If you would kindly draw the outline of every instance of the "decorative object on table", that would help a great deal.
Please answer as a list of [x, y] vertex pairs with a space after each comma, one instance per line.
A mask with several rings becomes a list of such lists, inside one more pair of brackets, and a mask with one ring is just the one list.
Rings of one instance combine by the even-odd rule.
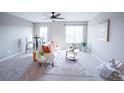
[[87, 50], [87, 46], [86, 48], [87, 44], [88, 43], [84, 42], [82, 44], [82, 51], [86, 52]]
[[109, 19], [108, 19], [106, 20], [105, 20], [99, 23], [98, 37], [98, 40], [101, 40], [107, 42], [109, 41]]
[[38, 47], [38, 39], [41, 38], [37, 35], [36, 34], [33, 38], [35, 39], [35, 48], [37, 51]]
[[77, 48], [76, 44], [72, 43], [72, 46], [69, 48], [73, 49], [77, 49]]

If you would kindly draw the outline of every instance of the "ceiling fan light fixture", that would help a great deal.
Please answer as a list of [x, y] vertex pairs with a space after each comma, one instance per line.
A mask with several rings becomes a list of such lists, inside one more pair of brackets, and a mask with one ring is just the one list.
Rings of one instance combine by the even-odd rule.
[[52, 19], [52, 22], [55, 22], [55, 19]]

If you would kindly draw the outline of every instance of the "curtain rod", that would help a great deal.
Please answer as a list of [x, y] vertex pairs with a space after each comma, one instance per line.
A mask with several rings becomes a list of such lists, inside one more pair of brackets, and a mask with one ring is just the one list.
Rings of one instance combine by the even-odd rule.
[[78, 26], [82, 25], [83, 26], [87, 26], [87, 24], [64, 24], [64, 26], [74, 26], [78, 25]]

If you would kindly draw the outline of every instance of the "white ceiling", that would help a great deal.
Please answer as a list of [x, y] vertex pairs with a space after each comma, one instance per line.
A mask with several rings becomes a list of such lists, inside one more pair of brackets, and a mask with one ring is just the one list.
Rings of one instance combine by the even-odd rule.
[[[48, 17], [45, 16], [51, 16], [51, 13], [49, 12], [9, 12], [9, 14], [19, 17], [32, 22], [51, 22], [51, 20], [49, 19], [44, 19]], [[100, 13], [98, 12], [58, 12], [56, 13], [61, 13], [61, 16], [59, 16], [65, 18], [65, 20], [55, 20], [58, 21], [87, 21], [91, 19]]]

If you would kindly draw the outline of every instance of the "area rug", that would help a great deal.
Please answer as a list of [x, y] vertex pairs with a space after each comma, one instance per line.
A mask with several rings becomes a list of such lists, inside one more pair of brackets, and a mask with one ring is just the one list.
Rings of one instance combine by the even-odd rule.
[[93, 75], [91, 75], [84, 69], [86, 68], [77, 69], [79, 68], [73, 68], [75, 69], [64, 67], [52, 67], [54, 68], [50, 68], [45, 71], [46, 74], [57, 75], [69, 76], [73, 76], [84, 77], [93, 77]]
[[60, 55], [62, 56], [57, 56], [56, 59], [55, 66], [53, 67], [49, 65], [46, 69], [45, 72], [46, 74], [57, 75], [68, 76], [72, 76], [87, 77], [93, 77], [93, 76], [88, 70], [88, 69], [79, 62], [77, 61], [71, 61], [66, 59], [64, 55]]

